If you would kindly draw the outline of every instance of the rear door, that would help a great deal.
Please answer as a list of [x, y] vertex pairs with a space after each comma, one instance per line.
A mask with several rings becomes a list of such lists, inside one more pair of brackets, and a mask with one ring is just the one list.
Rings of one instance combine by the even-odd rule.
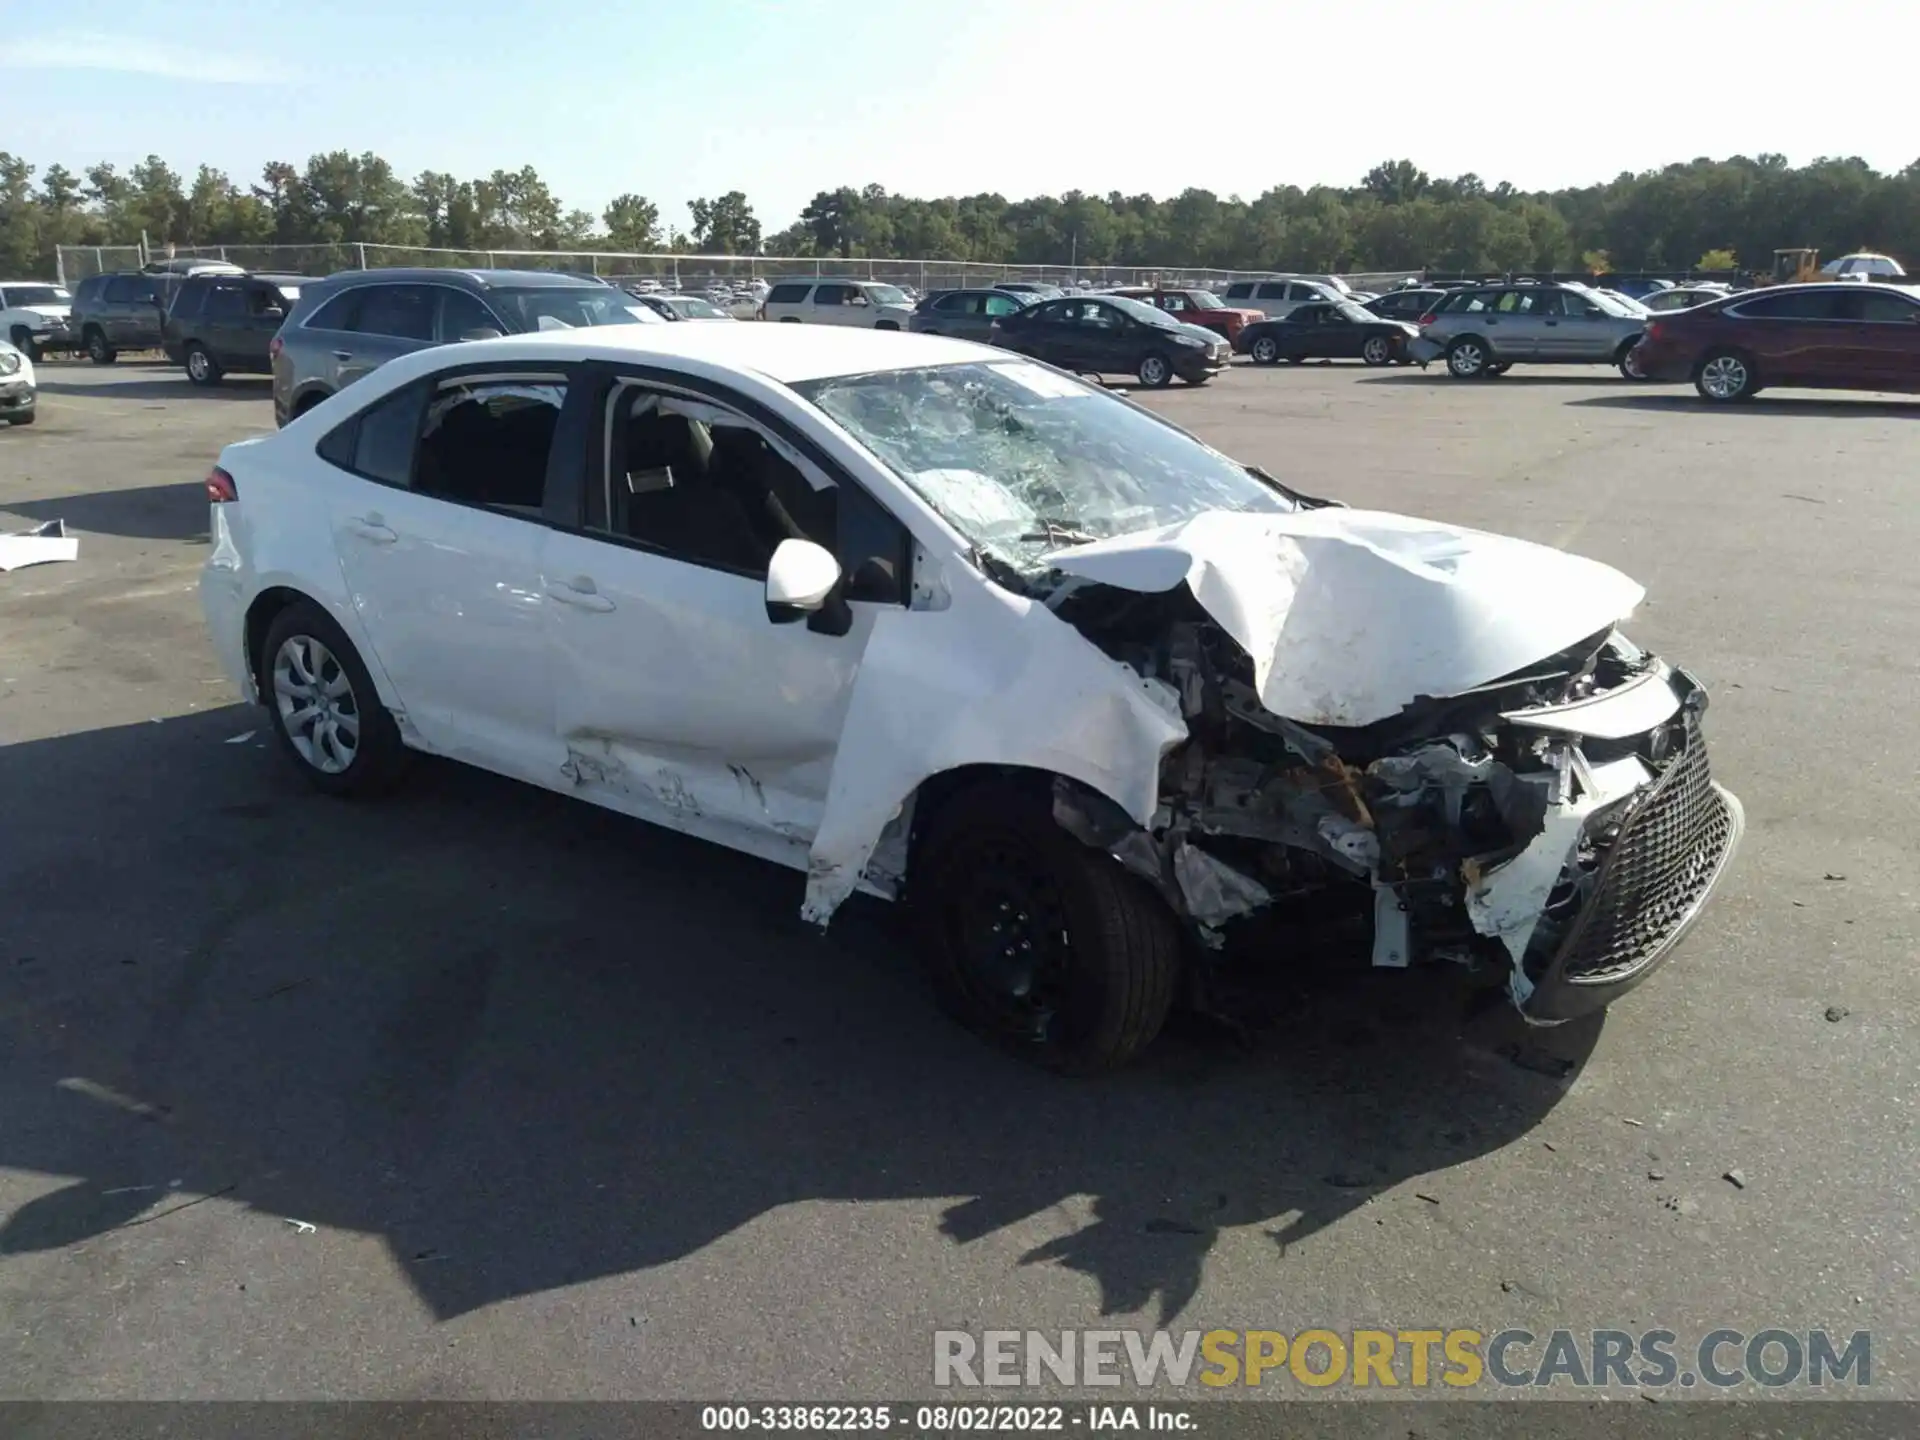
[[857, 292], [853, 286], [840, 283], [823, 283], [815, 286], [809, 304], [808, 319], [814, 323], [841, 325], [858, 324], [861, 312], [852, 304]]
[[1283, 318], [1296, 302], [1289, 299], [1289, 291], [1287, 281], [1262, 281], [1255, 284], [1250, 304], [1271, 318]]
[[114, 276], [109, 280], [104, 294], [101, 322], [110, 342], [117, 348], [137, 349], [157, 346], [161, 339], [160, 293], [153, 276], [128, 274]]
[[543, 582], [549, 457], [571, 375], [567, 368], [516, 369], [466, 371], [419, 381], [369, 407], [321, 440], [317, 453], [339, 470], [329, 492], [335, 546], [354, 605], [412, 729], [435, 751], [550, 785], [564, 759], [554, 739], [546, 615], [551, 602]]
[[[348, 302], [337, 315], [328, 314], [329, 321], [340, 328], [331, 336], [330, 376], [334, 390], [344, 388], [389, 360], [434, 344], [437, 287], [412, 283], [358, 285], [330, 302], [324, 313], [331, 312], [340, 301]], [[320, 316], [308, 328], [317, 328]]]
[[996, 292], [989, 292], [981, 295], [981, 309], [978, 333], [970, 337], [985, 343], [993, 339], [993, 327], [996, 322], [1020, 312], [1023, 307], [1023, 298]]
[[1835, 288], [1789, 286], [1761, 293], [1722, 312], [1738, 323], [1733, 335], [1739, 347], [1752, 355], [1764, 381], [1771, 385], [1846, 386], [1859, 384], [1850, 355], [1855, 328], [1842, 310], [1842, 301], [1852, 298]]
[[1502, 293], [1484, 317], [1483, 326], [1499, 359], [1507, 362], [1547, 358], [1548, 332], [1544, 326], [1546, 303], [1554, 294], [1537, 287], [1517, 287]]
[[[237, 368], [238, 357], [244, 353], [248, 318], [247, 283], [241, 280], [222, 277], [202, 286], [204, 294], [197, 319], [189, 328], [223, 368]], [[190, 287], [183, 287], [183, 292], [192, 293]]]

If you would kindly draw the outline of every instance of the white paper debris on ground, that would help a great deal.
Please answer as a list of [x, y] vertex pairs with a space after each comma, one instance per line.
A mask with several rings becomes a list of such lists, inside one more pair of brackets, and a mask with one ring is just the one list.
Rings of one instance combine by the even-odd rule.
[[313, 1223], [287, 1217], [283, 1222], [295, 1227], [296, 1234], [303, 1234], [316, 1233], [316, 1227]]
[[243, 744], [252, 739], [256, 733], [253, 729], [228, 738], [224, 743], [231, 745]]
[[67, 535], [63, 520], [55, 519], [25, 531], [0, 533], [0, 573], [32, 565], [77, 559], [78, 537]]

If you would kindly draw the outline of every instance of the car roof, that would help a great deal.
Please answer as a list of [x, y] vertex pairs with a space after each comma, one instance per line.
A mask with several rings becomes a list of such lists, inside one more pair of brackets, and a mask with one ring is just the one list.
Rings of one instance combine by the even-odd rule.
[[840, 326], [743, 324], [734, 326], [618, 325], [529, 333], [419, 352], [435, 357], [434, 368], [446, 364], [556, 360], [598, 360], [613, 363], [643, 362], [652, 357], [698, 361], [721, 367], [754, 372], [783, 385], [828, 377], [972, 362], [1019, 363], [1021, 358], [1004, 350], [938, 336]]
[[506, 287], [596, 288], [611, 285], [608, 281], [585, 278], [554, 271], [487, 268], [389, 267], [376, 269], [340, 271], [309, 283], [340, 287], [373, 283], [407, 283], [465, 281], [479, 288]]

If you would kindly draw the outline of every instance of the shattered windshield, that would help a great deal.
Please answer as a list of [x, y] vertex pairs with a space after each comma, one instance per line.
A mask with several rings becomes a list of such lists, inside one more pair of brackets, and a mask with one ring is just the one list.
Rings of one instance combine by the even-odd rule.
[[1025, 573], [1038, 573], [1042, 556], [1063, 546], [1170, 525], [1207, 510], [1290, 512], [1294, 502], [1240, 465], [1143, 409], [1053, 370], [1022, 359], [852, 375], [799, 383], [794, 388], [854, 436], [976, 547]]

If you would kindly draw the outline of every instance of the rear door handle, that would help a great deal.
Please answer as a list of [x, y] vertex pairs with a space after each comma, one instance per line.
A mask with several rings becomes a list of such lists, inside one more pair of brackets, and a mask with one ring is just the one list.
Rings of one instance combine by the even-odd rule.
[[609, 598], [600, 594], [591, 578], [586, 576], [576, 576], [570, 581], [548, 581], [545, 588], [547, 595], [558, 601], [584, 610], [603, 613], [615, 609], [615, 603]]
[[356, 535], [371, 542], [381, 544], [391, 544], [397, 540], [397, 532], [385, 525], [378, 515], [364, 517], [351, 517], [347, 523]]

